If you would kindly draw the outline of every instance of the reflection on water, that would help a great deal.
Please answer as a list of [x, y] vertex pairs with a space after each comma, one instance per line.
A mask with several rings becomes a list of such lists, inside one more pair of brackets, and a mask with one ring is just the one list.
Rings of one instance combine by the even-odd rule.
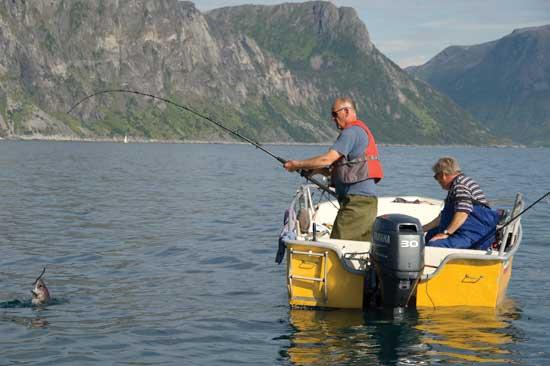
[[290, 322], [294, 329], [290, 336], [290, 347], [283, 353], [293, 365], [376, 364], [387, 365], [416, 364], [480, 362], [507, 363], [513, 362], [510, 348], [518, 339], [518, 332], [511, 324], [512, 320], [519, 318], [520, 313], [516, 306], [510, 299], [500, 309], [474, 308], [424, 309], [408, 311], [396, 317], [391, 313], [377, 311], [366, 313], [355, 311], [339, 311], [289, 310]]
[[41, 317], [39, 313], [32, 317], [28, 316], [23, 316], [16, 314], [12, 314], [8, 312], [0, 313], [0, 322], [11, 322], [18, 325], [21, 325], [28, 328], [43, 328], [48, 326], [49, 322], [45, 318]]
[[508, 363], [514, 361], [510, 358], [511, 350], [507, 347], [519, 340], [518, 332], [511, 324], [512, 320], [519, 319], [520, 313], [513, 300], [507, 299], [503, 305], [497, 310], [482, 308], [453, 308], [423, 311], [419, 313], [417, 329], [423, 331], [422, 342], [430, 346], [429, 354], [444, 357], [450, 359], [458, 359], [475, 362]]

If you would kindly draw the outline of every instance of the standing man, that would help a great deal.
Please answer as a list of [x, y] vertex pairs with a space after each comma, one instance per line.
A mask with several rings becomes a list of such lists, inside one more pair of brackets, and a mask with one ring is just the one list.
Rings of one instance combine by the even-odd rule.
[[498, 213], [490, 208], [483, 192], [473, 179], [462, 174], [458, 163], [453, 157], [442, 157], [433, 166], [434, 177], [443, 189], [448, 191], [443, 210], [438, 217], [424, 226], [422, 230], [427, 231], [426, 240], [428, 246], [468, 249], [487, 249], [493, 242], [495, 238], [495, 231], [498, 220]]
[[338, 138], [329, 150], [324, 154], [303, 160], [289, 160], [283, 165], [287, 171], [306, 170], [315, 170], [330, 167], [331, 182], [335, 187], [340, 207], [331, 232], [331, 238], [364, 241], [371, 241], [372, 227], [377, 214], [377, 201], [375, 189], [375, 184], [383, 178], [383, 172], [376, 143], [372, 134], [367, 126], [361, 121], [357, 119], [357, 110], [355, 102], [349, 97], [342, 97], [335, 100], [332, 107], [332, 118], [341, 132]]

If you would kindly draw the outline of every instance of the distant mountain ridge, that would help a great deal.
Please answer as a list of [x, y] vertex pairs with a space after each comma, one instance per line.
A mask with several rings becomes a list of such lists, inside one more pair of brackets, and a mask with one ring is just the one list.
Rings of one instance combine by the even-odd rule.
[[350, 95], [357, 100], [360, 117], [367, 122], [380, 142], [411, 144], [487, 144], [499, 141], [448, 98], [435, 91], [425, 83], [416, 81], [378, 51], [370, 40], [367, 29], [352, 8], [338, 8], [329, 2], [318, 1], [270, 6], [243, 6], [218, 9], [202, 14], [191, 2], [174, 0], [52, 0], [46, 1], [5, 1], [0, 4], [0, 138], [55, 136], [80, 138], [131, 137], [154, 139], [218, 141], [233, 139], [216, 127], [174, 107], [132, 95], [101, 95], [82, 104], [69, 116], [65, 112], [77, 100], [98, 90], [123, 88], [136, 90], [168, 98], [206, 114], [248, 137], [265, 142], [329, 142], [338, 133], [329, 117], [331, 102], [335, 96]]
[[540, 146], [550, 146], [550, 25], [515, 30], [510, 34], [498, 40], [474, 46], [452, 46], [445, 49], [425, 64], [421, 66], [407, 68], [407, 72], [425, 81], [454, 100], [490, 129], [493, 134], [521, 144]]

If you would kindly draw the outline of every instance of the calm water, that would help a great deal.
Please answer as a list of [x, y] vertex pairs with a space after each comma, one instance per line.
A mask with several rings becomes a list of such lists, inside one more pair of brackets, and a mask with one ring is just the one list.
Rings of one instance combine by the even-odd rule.
[[[541, 365], [550, 363], [547, 334], [550, 327], [550, 284], [548, 272], [550, 257], [550, 204], [542, 202], [523, 217], [525, 235], [514, 263], [514, 271], [505, 306], [497, 311], [478, 309], [426, 310], [406, 313], [400, 320], [382, 313], [292, 310], [288, 309], [284, 266], [273, 263], [283, 211], [300, 181], [300, 176], [285, 172], [274, 159], [247, 145], [137, 144], [24, 142], [0, 142], [0, 365], [177, 365], [255, 365], [476, 364], [480, 362], [499, 364]], [[430, 165], [441, 155], [453, 154], [499, 206], [510, 206], [516, 191], [523, 192], [528, 205], [550, 189], [550, 149], [384, 147], [382, 153], [387, 177], [380, 186], [380, 194], [419, 194], [442, 198], [444, 194], [433, 180]], [[47, 264], [45, 279], [57, 302], [42, 309], [28, 307], [32, 282]], [[309, 146], [268, 146], [274, 152], [286, 158], [303, 157], [323, 152], [327, 147]], [[22, 306], [9, 306], [18, 300]]]

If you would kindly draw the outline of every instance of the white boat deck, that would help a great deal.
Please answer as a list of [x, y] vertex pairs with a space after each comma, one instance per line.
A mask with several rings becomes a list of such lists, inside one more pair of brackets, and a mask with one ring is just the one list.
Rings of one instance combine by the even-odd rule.
[[[439, 214], [443, 207], [443, 201], [424, 197], [410, 196], [401, 196], [397, 197], [378, 197], [378, 211], [377, 216], [394, 213], [398, 213], [415, 217], [424, 225], [432, 220]], [[316, 214], [312, 217], [313, 221], [324, 226], [330, 227], [335, 219], [339, 206], [336, 200], [321, 203]], [[407, 202], [394, 202], [401, 199]]]
[[[299, 235], [298, 240], [308, 240], [308, 245], [327, 248], [335, 251], [349, 269], [359, 271], [364, 269], [371, 246], [370, 242], [330, 239], [330, 229], [338, 211], [339, 206], [337, 201], [321, 202], [317, 211], [310, 219], [309, 229], [306, 234]], [[443, 201], [429, 198], [413, 196], [402, 196], [398, 197], [378, 197], [378, 215], [397, 213], [416, 217], [422, 225], [429, 223], [439, 214], [443, 206]], [[436, 271], [439, 266], [449, 255], [472, 256], [498, 256], [498, 252], [491, 252], [476, 250], [448, 248], [425, 247], [425, 264], [424, 275], [430, 274]], [[317, 230], [317, 240], [312, 243], [312, 222], [316, 222]]]
[[[345, 265], [351, 270], [360, 271], [365, 269], [365, 264], [368, 259], [371, 246], [370, 242], [331, 239], [325, 236], [315, 242], [309, 241], [306, 243], [310, 246], [325, 248], [333, 250], [342, 260]], [[436, 247], [425, 247], [425, 266], [423, 274], [425, 275], [433, 273], [445, 259], [450, 255], [455, 255], [463, 257], [470, 256], [481, 256], [498, 257], [499, 253], [495, 251], [487, 251], [468, 249], [442, 248]]]

